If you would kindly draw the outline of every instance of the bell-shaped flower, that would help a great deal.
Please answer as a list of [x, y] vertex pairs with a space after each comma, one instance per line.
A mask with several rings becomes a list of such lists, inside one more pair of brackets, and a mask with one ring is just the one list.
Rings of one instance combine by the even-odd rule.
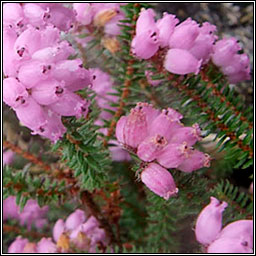
[[212, 243], [217, 237], [219, 234], [221, 230], [222, 224], [222, 214], [226, 207], [227, 207], [227, 203], [225, 202], [220, 203], [216, 198], [212, 197], [210, 199], [210, 204], [207, 205], [200, 213], [196, 221], [195, 232], [196, 237], [197, 241], [204, 245], [208, 245]]
[[199, 73], [202, 62], [202, 60], [199, 60], [194, 57], [189, 51], [182, 49], [170, 49], [167, 53], [167, 54], [165, 58], [164, 65], [165, 69], [172, 73], [182, 75], [192, 73], [198, 74]]

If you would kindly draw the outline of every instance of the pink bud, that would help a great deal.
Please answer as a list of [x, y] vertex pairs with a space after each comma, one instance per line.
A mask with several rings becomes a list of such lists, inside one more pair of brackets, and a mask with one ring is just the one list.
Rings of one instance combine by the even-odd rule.
[[160, 152], [159, 153], [156, 159], [159, 163], [160, 164], [166, 168], [176, 168], [183, 162], [187, 155], [188, 147], [185, 141], [183, 144], [170, 143]]
[[191, 53], [186, 50], [180, 49], [170, 49], [167, 53], [166, 58], [165, 56], [164, 66], [169, 72], [182, 75], [192, 73], [198, 74], [199, 73], [202, 60], [197, 60]]
[[27, 91], [23, 84], [18, 81], [17, 79], [10, 77], [3, 80], [3, 99], [6, 104], [14, 108], [16, 108], [22, 105], [24, 105], [27, 100], [29, 96]]
[[41, 48], [41, 36], [40, 31], [30, 26], [25, 31], [20, 34], [16, 41], [14, 45], [14, 49], [16, 53], [17, 58], [20, 59], [29, 59], [32, 55], [35, 52]]
[[193, 146], [197, 141], [201, 140], [200, 133], [201, 135], [201, 131], [198, 124], [197, 123], [190, 127], [182, 127], [176, 130], [172, 136], [170, 140], [170, 143], [180, 143], [186, 142], [188, 146]]
[[164, 168], [159, 165], [154, 163], [151, 163], [142, 171], [141, 176], [141, 181], [152, 191], [156, 194], [162, 197], [166, 200], [167, 200], [172, 196], [176, 194], [177, 194], [178, 190], [176, 187], [175, 183], [171, 174]]
[[13, 241], [11, 245], [10, 245], [8, 249], [8, 253], [23, 253], [23, 251], [27, 243], [29, 242], [28, 239], [24, 239], [21, 237], [17, 237], [14, 242]]
[[225, 238], [241, 239], [248, 244], [248, 247], [252, 248], [253, 246], [253, 220], [240, 220], [233, 222], [224, 227], [220, 233], [218, 239]]
[[134, 108], [132, 109], [131, 109], [130, 113], [127, 117], [126, 123], [125, 124], [123, 128], [123, 132], [124, 144], [129, 146], [133, 148], [137, 148], [137, 147], [144, 139], [147, 135], [147, 127], [146, 116], [144, 112], [140, 109]]
[[150, 29], [141, 34], [136, 35], [133, 39], [131, 45], [132, 50], [133, 54], [142, 59], [148, 59], [150, 58], [158, 51], [159, 47], [158, 31], [156, 30], [152, 30]]
[[81, 224], [84, 222], [85, 222], [86, 218], [84, 211], [83, 211], [79, 209], [76, 210], [76, 211], [69, 215], [70, 216], [66, 219], [65, 226], [67, 229], [72, 230], [76, 228]]
[[57, 28], [51, 25], [48, 25], [45, 29], [41, 30], [41, 48], [50, 47], [51, 47], [59, 43], [61, 39], [60, 36], [60, 30]]
[[232, 238], [226, 237], [228, 238], [221, 238], [216, 240], [212, 243], [210, 245], [207, 249], [207, 253], [253, 253], [253, 251], [249, 246], [248, 248], [247, 242], [242, 240], [243, 239]]
[[86, 100], [84, 100], [79, 96], [71, 92], [65, 91], [67, 92], [63, 94], [58, 101], [50, 105], [48, 105], [49, 109], [63, 116], [76, 116], [78, 119], [82, 116], [86, 117], [88, 113], [90, 102]]
[[17, 117], [22, 124], [33, 130], [38, 130], [40, 126], [41, 126], [45, 125], [46, 121], [46, 116], [44, 111], [42, 107], [31, 97], [29, 97], [26, 102], [25, 104], [21, 105], [15, 109]]
[[136, 25], [136, 35], [144, 34], [148, 30], [156, 28], [156, 26], [154, 18], [156, 14], [155, 13], [153, 9], [145, 9], [140, 12], [139, 17], [137, 20]]
[[64, 85], [65, 85], [64, 81], [60, 82], [56, 81], [58, 80], [51, 79], [47, 79], [47, 80], [41, 82], [32, 88], [31, 96], [40, 104], [43, 105], [49, 105], [58, 101], [65, 92], [65, 90]]
[[115, 17], [113, 17], [110, 21], [106, 23], [104, 28], [104, 32], [109, 35], [116, 36], [120, 34], [121, 28], [119, 25], [120, 24], [119, 21], [124, 19], [125, 17], [126, 16], [122, 13], [115, 15]]
[[26, 62], [20, 67], [18, 77], [20, 81], [24, 84], [27, 89], [29, 89], [33, 87], [41, 81], [47, 79], [51, 73], [52, 66], [42, 62], [34, 60], [30, 60]]
[[176, 17], [175, 15], [164, 13], [163, 18], [158, 20], [156, 24], [158, 29], [159, 29], [159, 36], [160, 46], [163, 48], [168, 46], [169, 44], [170, 37], [171, 37], [174, 31], [176, 25], [179, 21]]
[[55, 224], [53, 228], [53, 237], [55, 242], [57, 242], [59, 238], [64, 231], [65, 227], [65, 224], [63, 220], [61, 219], [59, 219]]
[[169, 43], [169, 47], [171, 48], [186, 49], [186, 50], [190, 49], [193, 45], [196, 39], [199, 34], [199, 25], [194, 21], [190, 18], [189, 18], [183, 22], [176, 27], [170, 38]]
[[81, 225], [80, 229], [82, 232], [86, 234], [86, 233], [90, 232], [95, 228], [99, 226], [99, 223], [97, 219], [93, 216], [91, 216], [86, 222]]
[[90, 3], [73, 3], [73, 9], [75, 10], [76, 14], [76, 20], [81, 23], [81, 24], [86, 25], [90, 24], [92, 21], [93, 14], [92, 9], [92, 7]]
[[57, 247], [55, 243], [53, 243], [51, 238], [42, 238], [37, 244], [37, 252], [40, 253], [57, 253]]
[[114, 140], [110, 140], [109, 143], [112, 144], [117, 145], [115, 146], [110, 146], [109, 148], [111, 155], [112, 160], [115, 161], [119, 162], [126, 161], [130, 161], [131, 159], [131, 158], [128, 152], [124, 150], [120, 147], [118, 142]]
[[66, 41], [62, 41], [62, 42], [57, 45], [58, 46], [48, 47], [44, 48], [37, 51], [32, 55], [32, 59], [37, 60], [48, 63], [55, 63], [62, 60], [66, 60], [69, 56], [75, 53], [75, 51], [70, 44]]
[[162, 136], [166, 138], [166, 139], [168, 142], [171, 137], [173, 132], [177, 129], [183, 126], [180, 122], [176, 115], [177, 112], [171, 109], [167, 109], [162, 110], [161, 114], [156, 117], [151, 124], [150, 122], [149, 125], [149, 135], [153, 136], [157, 134]]
[[197, 219], [195, 228], [195, 232], [197, 241], [204, 245], [208, 245], [212, 243], [217, 237], [219, 234], [221, 230], [222, 224], [222, 212], [224, 211], [228, 204], [225, 202], [220, 203], [216, 198], [212, 197], [210, 197], [211, 201], [200, 213]]
[[188, 154], [184, 161], [177, 167], [180, 170], [184, 172], [189, 172], [187, 173], [194, 171], [203, 167], [209, 167], [210, 165], [210, 157], [209, 155], [194, 149], [192, 149], [188, 151]]
[[167, 145], [167, 141], [163, 136], [157, 135], [155, 136], [146, 138], [145, 140], [140, 143], [138, 147], [137, 154], [142, 161], [150, 162], [156, 159], [163, 148]]
[[222, 67], [232, 63], [233, 58], [237, 51], [241, 50], [241, 48], [236, 39], [234, 38], [228, 38], [230, 39], [225, 38], [221, 40], [219, 40], [217, 41], [213, 48], [214, 52], [212, 55], [212, 59], [213, 63], [217, 66], [221, 66]]
[[76, 91], [84, 88], [91, 84], [90, 72], [87, 70], [83, 68], [82, 62], [79, 58], [74, 60], [67, 60], [59, 61], [54, 67], [52, 71], [52, 75], [54, 79], [60, 80], [64, 80], [65, 82], [65, 86], [68, 90], [72, 91]]

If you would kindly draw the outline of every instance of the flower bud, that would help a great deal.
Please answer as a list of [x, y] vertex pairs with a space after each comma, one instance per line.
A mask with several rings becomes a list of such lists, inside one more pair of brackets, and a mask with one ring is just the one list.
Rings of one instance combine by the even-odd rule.
[[28, 242], [25, 246], [23, 250], [23, 253], [35, 253], [33, 254], [37, 253], [37, 245], [34, 243]]
[[178, 192], [178, 188], [176, 188], [176, 186], [172, 176], [167, 170], [159, 165], [154, 163], [151, 163], [142, 171], [141, 176], [141, 181], [153, 192], [166, 200], [167, 200]]
[[186, 157], [188, 149], [186, 142], [182, 143], [184, 144], [169, 143], [161, 152], [160, 151], [156, 159], [159, 163], [160, 164], [166, 168], [176, 168], [183, 162]]
[[252, 248], [253, 246], [253, 220], [239, 220], [234, 222], [233, 222], [224, 227], [220, 233], [218, 239], [225, 238], [234, 238], [241, 239], [248, 244], [248, 247]]
[[91, 23], [93, 15], [92, 8], [90, 3], [73, 3], [73, 9], [75, 10], [76, 14], [76, 20], [79, 22], [84, 25], [87, 25]]
[[225, 202], [220, 203], [216, 198], [212, 197], [211, 196], [211, 201], [200, 213], [197, 219], [195, 229], [195, 233], [197, 241], [204, 245], [208, 245], [210, 244], [216, 239], [219, 234], [221, 230], [222, 224], [222, 212], [224, 211], [228, 204]]
[[156, 28], [156, 26], [154, 18], [156, 14], [155, 13], [153, 9], [143, 9], [140, 13], [136, 23], [136, 35], [139, 35], [145, 33], [145, 31], [147, 31], [153, 28]]
[[118, 121], [116, 127], [116, 137], [118, 141], [122, 144], [126, 143], [125, 142], [124, 135], [124, 128], [126, 124], [127, 120], [127, 116], [122, 116]]
[[85, 222], [86, 218], [84, 211], [83, 211], [79, 209], [76, 210], [76, 211], [69, 215], [70, 216], [66, 219], [65, 226], [67, 229], [72, 230], [76, 228], [81, 224], [84, 222]]
[[15, 28], [19, 26], [24, 19], [23, 9], [19, 3], [5, 3], [3, 6], [3, 22], [5, 26], [10, 26], [15, 27]]
[[220, 238], [216, 240], [212, 243], [210, 245], [207, 249], [207, 253], [253, 253], [253, 252], [252, 248], [248, 247], [248, 246], [247, 242], [242, 240], [243, 239], [232, 238], [227, 237], [223, 238]]
[[154, 106], [151, 104], [150, 104], [143, 102], [139, 102], [136, 104], [136, 108], [141, 109], [142, 112], [145, 113], [146, 117], [147, 124], [151, 124], [156, 117], [161, 114], [161, 111], [152, 107]]
[[201, 66], [202, 60], [197, 60], [189, 51], [182, 49], [170, 49], [167, 53], [167, 54], [165, 58], [164, 65], [165, 69], [172, 73], [182, 75], [192, 73], [198, 74]]
[[209, 155], [194, 149], [190, 149], [187, 153], [188, 153], [186, 157], [182, 163], [177, 167], [178, 169], [184, 172], [189, 172], [187, 173], [194, 171], [203, 167], [209, 167], [210, 165], [210, 157]]
[[156, 159], [156, 158], [164, 147], [167, 145], [167, 141], [164, 137], [160, 135], [156, 135], [156, 136], [146, 138], [145, 140], [140, 143], [138, 147], [137, 154], [142, 161], [150, 162]]

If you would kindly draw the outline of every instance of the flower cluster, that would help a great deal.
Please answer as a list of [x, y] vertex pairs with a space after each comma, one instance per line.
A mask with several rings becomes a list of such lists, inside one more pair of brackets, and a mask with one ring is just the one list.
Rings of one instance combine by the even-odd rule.
[[[32, 130], [34, 134], [39, 134], [55, 142], [63, 135], [66, 130], [61, 121], [61, 116], [74, 116], [79, 117], [87, 115], [89, 102], [83, 99], [73, 92], [84, 88], [91, 83], [90, 72], [83, 68], [82, 61], [78, 59], [69, 60], [68, 57], [76, 52], [68, 41], [61, 40], [59, 28], [63, 30], [68, 29], [62, 25], [67, 26], [72, 20], [72, 16], [66, 20], [65, 15], [70, 14], [71, 10], [59, 4], [26, 4], [22, 7], [18, 4], [5, 4], [5, 10], [3, 39], [4, 45], [3, 53], [4, 73], [6, 77], [3, 82], [3, 98], [5, 103], [14, 109], [20, 122]], [[7, 14], [13, 10], [15, 13], [12, 20]], [[17, 30], [21, 25], [21, 31]]]
[[104, 229], [100, 228], [97, 219], [93, 216], [87, 217], [83, 210], [77, 209], [76, 211], [69, 215], [66, 221], [59, 219], [55, 224], [53, 228], [53, 238], [43, 238], [37, 243], [32, 243], [25, 239], [18, 237], [10, 246], [8, 250], [9, 253], [67, 253], [71, 252], [72, 248], [86, 252], [92, 253], [96, 253], [96, 248], [105, 248], [109, 244], [109, 240], [106, 235]]
[[43, 206], [45, 207], [40, 208], [36, 201], [31, 199], [27, 202], [22, 212], [19, 211], [19, 207], [16, 203], [16, 197], [10, 195], [7, 199], [3, 200], [3, 219], [4, 221], [8, 219], [14, 219], [19, 221], [20, 225], [26, 225], [29, 230], [30, 230], [33, 225], [37, 228], [40, 229], [44, 227], [48, 222], [45, 217], [48, 211], [48, 206]]
[[221, 67], [222, 72], [226, 75], [230, 82], [239, 82], [243, 80], [249, 79], [249, 74], [250, 70], [249, 63], [249, 57], [245, 54], [237, 54], [237, 51], [241, 49], [234, 38], [215, 41], [219, 38], [216, 35], [216, 27], [208, 22], [204, 22], [201, 26], [195, 21], [189, 18], [179, 24], [179, 20], [173, 14], [164, 13], [163, 17], [156, 22], [155, 19], [155, 12], [151, 9], [143, 9], [141, 12], [136, 24], [136, 34], [131, 44], [133, 54], [142, 59], [149, 59], [157, 53], [159, 49], [167, 49], [164, 62], [165, 69], [172, 73], [182, 75], [193, 73], [198, 74], [202, 65], [206, 64], [212, 59], [215, 64]]
[[[170, 173], [164, 168], [176, 168], [184, 172], [189, 173], [203, 167], [209, 167], [210, 161], [209, 155], [203, 153], [191, 147], [200, 139], [200, 127], [196, 123], [191, 127], [185, 127], [180, 121], [183, 117], [180, 113], [171, 108], [165, 109], [161, 111], [154, 108], [150, 104], [144, 103], [138, 103], [136, 107], [131, 110], [129, 115], [121, 117], [117, 123], [116, 130], [116, 137], [123, 147], [137, 154], [139, 158], [145, 162], [150, 163], [143, 171], [141, 175], [141, 179], [152, 191], [166, 199], [177, 192], [176, 188]], [[154, 161], [159, 163], [151, 163]]]
[[225, 202], [220, 203], [216, 198], [212, 197], [211, 198], [210, 204], [205, 207], [201, 212], [198, 217], [196, 222], [195, 231], [197, 241], [207, 247], [207, 253], [252, 253], [253, 241], [253, 220], [239, 220], [231, 223], [227, 225], [222, 229], [222, 214], [226, 207], [227, 207], [227, 203]]

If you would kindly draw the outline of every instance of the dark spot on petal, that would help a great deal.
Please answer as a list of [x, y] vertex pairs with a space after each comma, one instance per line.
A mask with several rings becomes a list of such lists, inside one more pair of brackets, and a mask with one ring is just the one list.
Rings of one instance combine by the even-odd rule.
[[92, 78], [93, 78], [94, 81], [96, 78], [96, 76], [94, 74]]
[[57, 85], [55, 92], [55, 94], [59, 95], [63, 93], [64, 91], [64, 89], [58, 86]]
[[39, 127], [40, 132], [44, 132], [46, 130], [42, 127]]

